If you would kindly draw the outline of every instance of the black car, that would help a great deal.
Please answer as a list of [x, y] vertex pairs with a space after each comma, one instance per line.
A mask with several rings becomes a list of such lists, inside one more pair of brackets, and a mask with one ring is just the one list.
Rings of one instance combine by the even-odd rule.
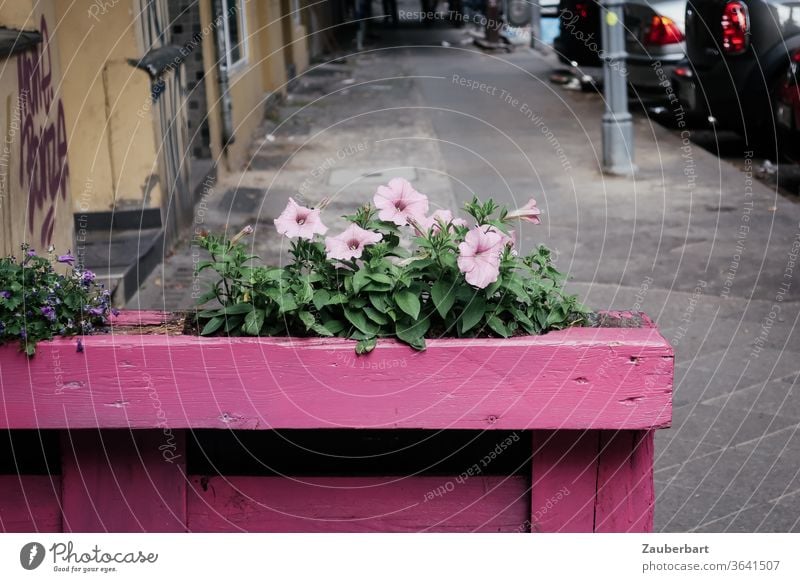
[[[626, 0], [623, 7], [625, 40], [627, 56], [626, 68], [629, 82], [638, 89], [655, 89], [663, 94], [662, 79], [657, 72], [669, 75], [676, 64], [685, 57], [683, 23], [686, 0]], [[600, 58], [602, 49], [601, 32], [601, 8], [598, 0], [561, 0], [559, 7], [559, 35], [554, 41], [554, 48], [562, 62], [575, 63], [580, 67], [599, 67], [603, 64]]]
[[797, 137], [797, 117], [792, 110], [796, 103], [797, 83], [795, 75], [800, 47], [800, 2], [796, 0], [693, 0], [687, 6], [685, 22], [687, 60], [675, 69], [672, 80], [684, 109], [691, 115], [709, 118], [721, 127], [744, 132], [748, 142], [753, 144], [774, 142], [774, 136], [792, 133]]

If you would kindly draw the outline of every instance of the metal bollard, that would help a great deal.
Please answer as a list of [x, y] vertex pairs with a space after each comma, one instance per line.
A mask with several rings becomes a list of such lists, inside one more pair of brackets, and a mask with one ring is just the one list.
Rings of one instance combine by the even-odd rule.
[[628, 109], [625, 39], [623, 21], [623, 0], [603, 0], [601, 7], [601, 25], [603, 57], [605, 111], [602, 118], [602, 172], [613, 175], [632, 176], [637, 171], [633, 161], [633, 125], [632, 116]]

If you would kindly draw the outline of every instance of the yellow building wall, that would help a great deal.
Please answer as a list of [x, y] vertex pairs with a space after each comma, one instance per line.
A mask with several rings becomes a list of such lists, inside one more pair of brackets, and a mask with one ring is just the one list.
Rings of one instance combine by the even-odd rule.
[[119, 0], [114, 3], [98, 3], [93, 0], [55, 0], [59, 29], [60, 58], [64, 77], [62, 91], [70, 141], [80, 146], [70, 148], [70, 176], [75, 212], [107, 211], [115, 208], [140, 207], [146, 195], [148, 207], [158, 207], [161, 202], [161, 187], [153, 177], [158, 174], [157, 151], [150, 93], [150, 80], [146, 73], [128, 64], [127, 59], [141, 57], [141, 52], [133, 20], [135, 12], [133, 0]]
[[281, 0], [263, 0], [259, 4], [259, 18], [258, 45], [259, 49], [258, 58], [261, 62], [263, 86], [263, 90], [270, 93], [275, 92], [285, 95], [286, 89], [287, 77], [284, 56], [284, 42], [281, 21]]
[[6, 59], [0, 59], [0, 230], [0, 251], [2, 255], [17, 254], [21, 243], [26, 242], [41, 252], [52, 244], [62, 253], [73, 247], [73, 218], [70, 200], [69, 180], [71, 168], [68, 158], [68, 139], [65, 114], [60, 87], [62, 73], [58, 58], [60, 31], [55, 30], [56, 18], [51, 0], [40, 0], [34, 4], [25, 0], [17, 0], [0, 5], [0, 26], [40, 31], [43, 36], [42, 42], [35, 47]]
[[295, 24], [292, 28], [292, 41], [290, 46], [291, 54], [291, 60], [295, 67], [296, 73], [298, 76], [308, 68], [309, 64], [309, 58], [308, 43], [306, 27], [301, 24]]
[[[261, 54], [258, 31], [259, 23], [257, 2], [249, 2], [244, 4], [246, 11], [247, 39], [247, 62], [229, 73], [229, 90], [232, 103], [232, 126], [235, 141], [227, 146], [227, 156], [228, 167], [232, 170], [240, 170], [247, 160], [247, 154], [255, 129], [263, 122], [265, 107], [265, 95], [262, 79]], [[221, 101], [216, 101], [217, 106], [221, 108]]]

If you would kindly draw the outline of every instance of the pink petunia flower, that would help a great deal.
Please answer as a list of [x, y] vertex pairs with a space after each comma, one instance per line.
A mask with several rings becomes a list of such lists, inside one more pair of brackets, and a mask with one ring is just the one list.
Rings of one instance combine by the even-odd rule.
[[451, 210], [441, 209], [435, 211], [430, 217], [426, 217], [422, 220], [418, 222], [425, 232], [431, 231], [435, 234], [441, 230], [440, 224], [450, 225], [448, 229], [452, 231], [454, 226], [466, 226], [467, 222], [463, 219], [459, 218], [454, 218]]
[[460, 270], [465, 276], [467, 282], [479, 288], [485, 288], [490, 284], [496, 281], [499, 275], [499, 269], [501, 254], [505, 243], [504, 239], [495, 229], [478, 226], [470, 230], [466, 236], [464, 242], [460, 243], [458, 248], [459, 252], [457, 263]]
[[518, 209], [508, 213], [505, 218], [506, 221], [518, 219], [533, 223], [534, 224], [542, 224], [539, 216], [541, 212], [536, 206], [536, 202], [532, 197], [525, 205]]
[[502, 240], [502, 245], [510, 247], [514, 247], [516, 243], [516, 231], [511, 228], [507, 234], [494, 226], [488, 226], [484, 225], [483, 229], [484, 228], [488, 231], [495, 232], [500, 236]]
[[364, 229], [355, 224], [351, 224], [344, 232], [337, 236], [333, 237], [326, 237], [325, 244], [327, 258], [331, 260], [347, 260], [361, 257], [363, 251], [365, 246], [379, 242], [382, 238], [382, 234]]
[[297, 237], [310, 240], [317, 234], [324, 235], [328, 229], [322, 222], [320, 216], [320, 209], [312, 209], [298, 205], [292, 198], [289, 198], [287, 206], [280, 216], [274, 220], [275, 225], [278, 232], [290, 238]]
[[390, 180], [387, 186], [379, 186], [373, 200], [375, 205], [379, 210], [379, 215], [380, 220], [391, 222], [399, 226], [409, 224], [410, 220], [422, 223], [426, 218], [429, 206], [427, 196], [416, 191], [408, 181], [402, 178], [395, 178]]

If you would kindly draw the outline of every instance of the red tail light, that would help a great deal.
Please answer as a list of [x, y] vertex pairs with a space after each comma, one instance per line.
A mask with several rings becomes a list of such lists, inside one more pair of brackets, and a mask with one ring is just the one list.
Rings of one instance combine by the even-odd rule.
[[580, 18], [585, 19], [587, 18], [589, 14], [588, 5], [584, 3], [576, 3], [575, 8]]
[[721, 19], [722, 37], [722, 47], [725, 54], [734, 55], [742, 54], [748, 48], [749, 22], [749, 16], [747, 6], [742, 2], [738, 0], [734, 0], [729, 2], [725, 5]]
[[684, 34], [673, 20], [665, 16], [658, 15], [654, 15], [651, 22], [650, 26], [645, 35], [644, 44], [661, 46], [678, 43], [684, 41]]

